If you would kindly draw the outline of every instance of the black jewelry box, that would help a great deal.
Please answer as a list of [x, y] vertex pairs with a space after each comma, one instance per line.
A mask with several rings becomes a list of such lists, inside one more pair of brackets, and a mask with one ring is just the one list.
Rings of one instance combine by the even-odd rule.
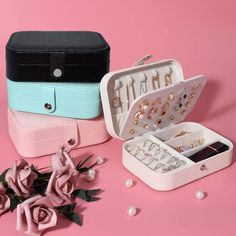
[[110, 57], [110, 48], [108, 44], [100, 33], [87, 31], [21, 31], [12, 34], [6, 46], [6, 70], [7, 78], [13, 81], [30, 82], [99, 82], [105, 74], [109, 71]]

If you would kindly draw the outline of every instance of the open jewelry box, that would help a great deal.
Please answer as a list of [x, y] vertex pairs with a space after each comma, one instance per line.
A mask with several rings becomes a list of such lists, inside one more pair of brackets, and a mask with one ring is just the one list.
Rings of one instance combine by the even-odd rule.
[[176, 60], [164, 60], [148, 64], [135, 66], [127, 69], [108, 73], [103, 78], [101, 82], [101, 94], [106, 126], [111, 136], [125, 140], [122, 155], [123, 165], [131, 172], [152, 188], [161, 191], [166, 191], [174, 189], [222, 169], [230, 165], [232, 161], [233, 145], [230, 141], [209, 129], [197, 123], [191, 122], [183, 122], [187, 114], [191, 112], [199, 97], [206, 82], [206, 78], [201, 75], [185, 80], [183, 74], [181, 66]]

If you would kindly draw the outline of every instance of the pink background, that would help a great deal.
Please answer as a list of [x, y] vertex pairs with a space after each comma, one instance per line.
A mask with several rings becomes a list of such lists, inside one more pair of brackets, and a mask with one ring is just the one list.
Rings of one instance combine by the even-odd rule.
[[[155, 59], [175, 58], [183, 65], [185, 77], [193, 76], [201, 73], [206, 75], [209, 79], [201, 98], [195, 109], [189, 117], [189, 119], [200, 123], [216, 131], [235, 142], [236, 138], [235, 122], [236, 118], [235, 66], [236, 58], [236, 0], [207, 0], [203, 1], [183, 0], [148, 0], [142, 1], [82, 0], [42, 0], [38, 1], [26, 0], [2, 0], [0, 6], [0, 120], [1, 170], [7, 168], [18, 156], [8, 137], [6, 112], [7, 104], [5, 73], [4, 48], [9, 36], [13, 31], [26, 30], [92, 30], [101, 32], [110, 44], [112, 49], [111, 60], [111, 69], [123, 68], [129, 66], [147, 53], [155, 53]], [[60, 221], [60, 226], [54, 231], [50, 231], [47, 235], [108, 235], [135, 235], [139, 236], [162, 235], [190, 235], [194, 236], [205, 235], [211, 236], [235, 235], [236, 203], [236, 168], [235, 164], [224, 170], [171, 192], [158, 192], [150, 189], [126, 170], [121, 163], [121, 141], [113, 139], [105, 144], [72, 152], [82, 157], [88, 152], [107, 157], [107, 162], [99, 168], [99, 175], [93, 186], [104, 189], [99, 202], [83, 204], [79, 211], [83, 216], [84, 226], [79, 227], [66, 221]], [[14, 235], [24, 235], [15, 231], [16, 215], [8, 213], [0, 218], [0, 224], [1, 234]], [[125, 211], [130, 204], [142, 209], [136, 217], [130, 218]], [[194, 191], [201, 189], [208, 193], [208, 197], [201, 202], [194, 199]], [[138, 183], [131, 189], [126, 189], [123, 184], [126, 178], [134, 178]], [[32, 161], [40, 166], [46, 166], [49, 158], [45, 157]]]

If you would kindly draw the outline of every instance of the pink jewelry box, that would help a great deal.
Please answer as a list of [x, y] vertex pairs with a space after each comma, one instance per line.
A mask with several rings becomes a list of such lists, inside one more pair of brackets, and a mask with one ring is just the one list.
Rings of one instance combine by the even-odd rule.
[[14, 111], [8, 108], [8, 123], [9, 135], [17, 151], [21, 156], [30, 158], [42, 156], [54, 153], [57, 151], [59, 146], [67, 144], [70, 147], [74, 149], [97, 144], [107, 141], [110, 137], [106, 130], [104, 119], [103, 115], [91, 120], [82, 120], [66, 118], [44, 115]]
[[[168, 191], [179, 187], [229, 166], [232, 162], [233, 148], [232, 142], [202, 125], [192, 122], [182, 122], [191, 111], [196, 103], [206, 83], [206, 78], [201, 75], [185, 80], [183, 74], [181, 66], [176, 60], [165, 60], [143, 65], [144, 61], [149, 57], [145, 57], [134, 66], [126, 69], [108, 73], [103, 78], [101, 82], [101, 95], [106, 125], [110, 135], [125, 141], [122, 148], [122, 161], [124, 166], [131, 172], [153, 189], [161, 191]], [[201, 155], [196, 153], [206, 148], [216, 151], [213, 156], [201, 156], [200, 161], [193, 161], [192, 155]], [[221, 152], [217, 150], [213, 146], [216, 142], [224, 145], [227, 149]]]

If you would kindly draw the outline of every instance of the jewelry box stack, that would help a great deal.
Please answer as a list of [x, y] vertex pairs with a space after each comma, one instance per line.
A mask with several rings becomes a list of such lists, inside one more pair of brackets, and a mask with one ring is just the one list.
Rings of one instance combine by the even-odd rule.
[[121, 139], [125, 141], [122, 148], [122, 161], [124, 166], [131, 172], [152, 188], [161, 191], [166, 191], [174, 189], [215, 172], [230, 165], [232, 161], [232, 156], [233, 144], [227, 139], [207, 128], [199, 124], [192, 122], [182, 122], [191, 111], [195, 105], [206, 83], [206, 78], [201, 75], [185, 80], [183, 74], [181, 66], [176, 60], [165, 60], [147, 64], [143, 64], [148, 58], [144, 57], [138, 64], [130, 68], [109, 73], [104, 76], [101, 82], [101, 93], [105, 119], [108, 131], [111, 136]]
[[[8, 97], [8, 119], [9, 135], [17, 151], [21, 156], [28, 157], [36, 157], [46, 155], [57, 152], [60, 146], [66, 145], [70, 148], [78, 148], [92, 145], [104, 142], [110, 138], [106, 130], [102, 109], [100, 94], [100, 82], [103, 76], [109, 71], [110, 59], [110, 47], [101, 34], [96, 32], [82, 31], [24, 31], [22, 32], [16, 32], [12, 34], [6, 46], [6, 66]], [[101, 135], [93, 135], [98, 132]]]

